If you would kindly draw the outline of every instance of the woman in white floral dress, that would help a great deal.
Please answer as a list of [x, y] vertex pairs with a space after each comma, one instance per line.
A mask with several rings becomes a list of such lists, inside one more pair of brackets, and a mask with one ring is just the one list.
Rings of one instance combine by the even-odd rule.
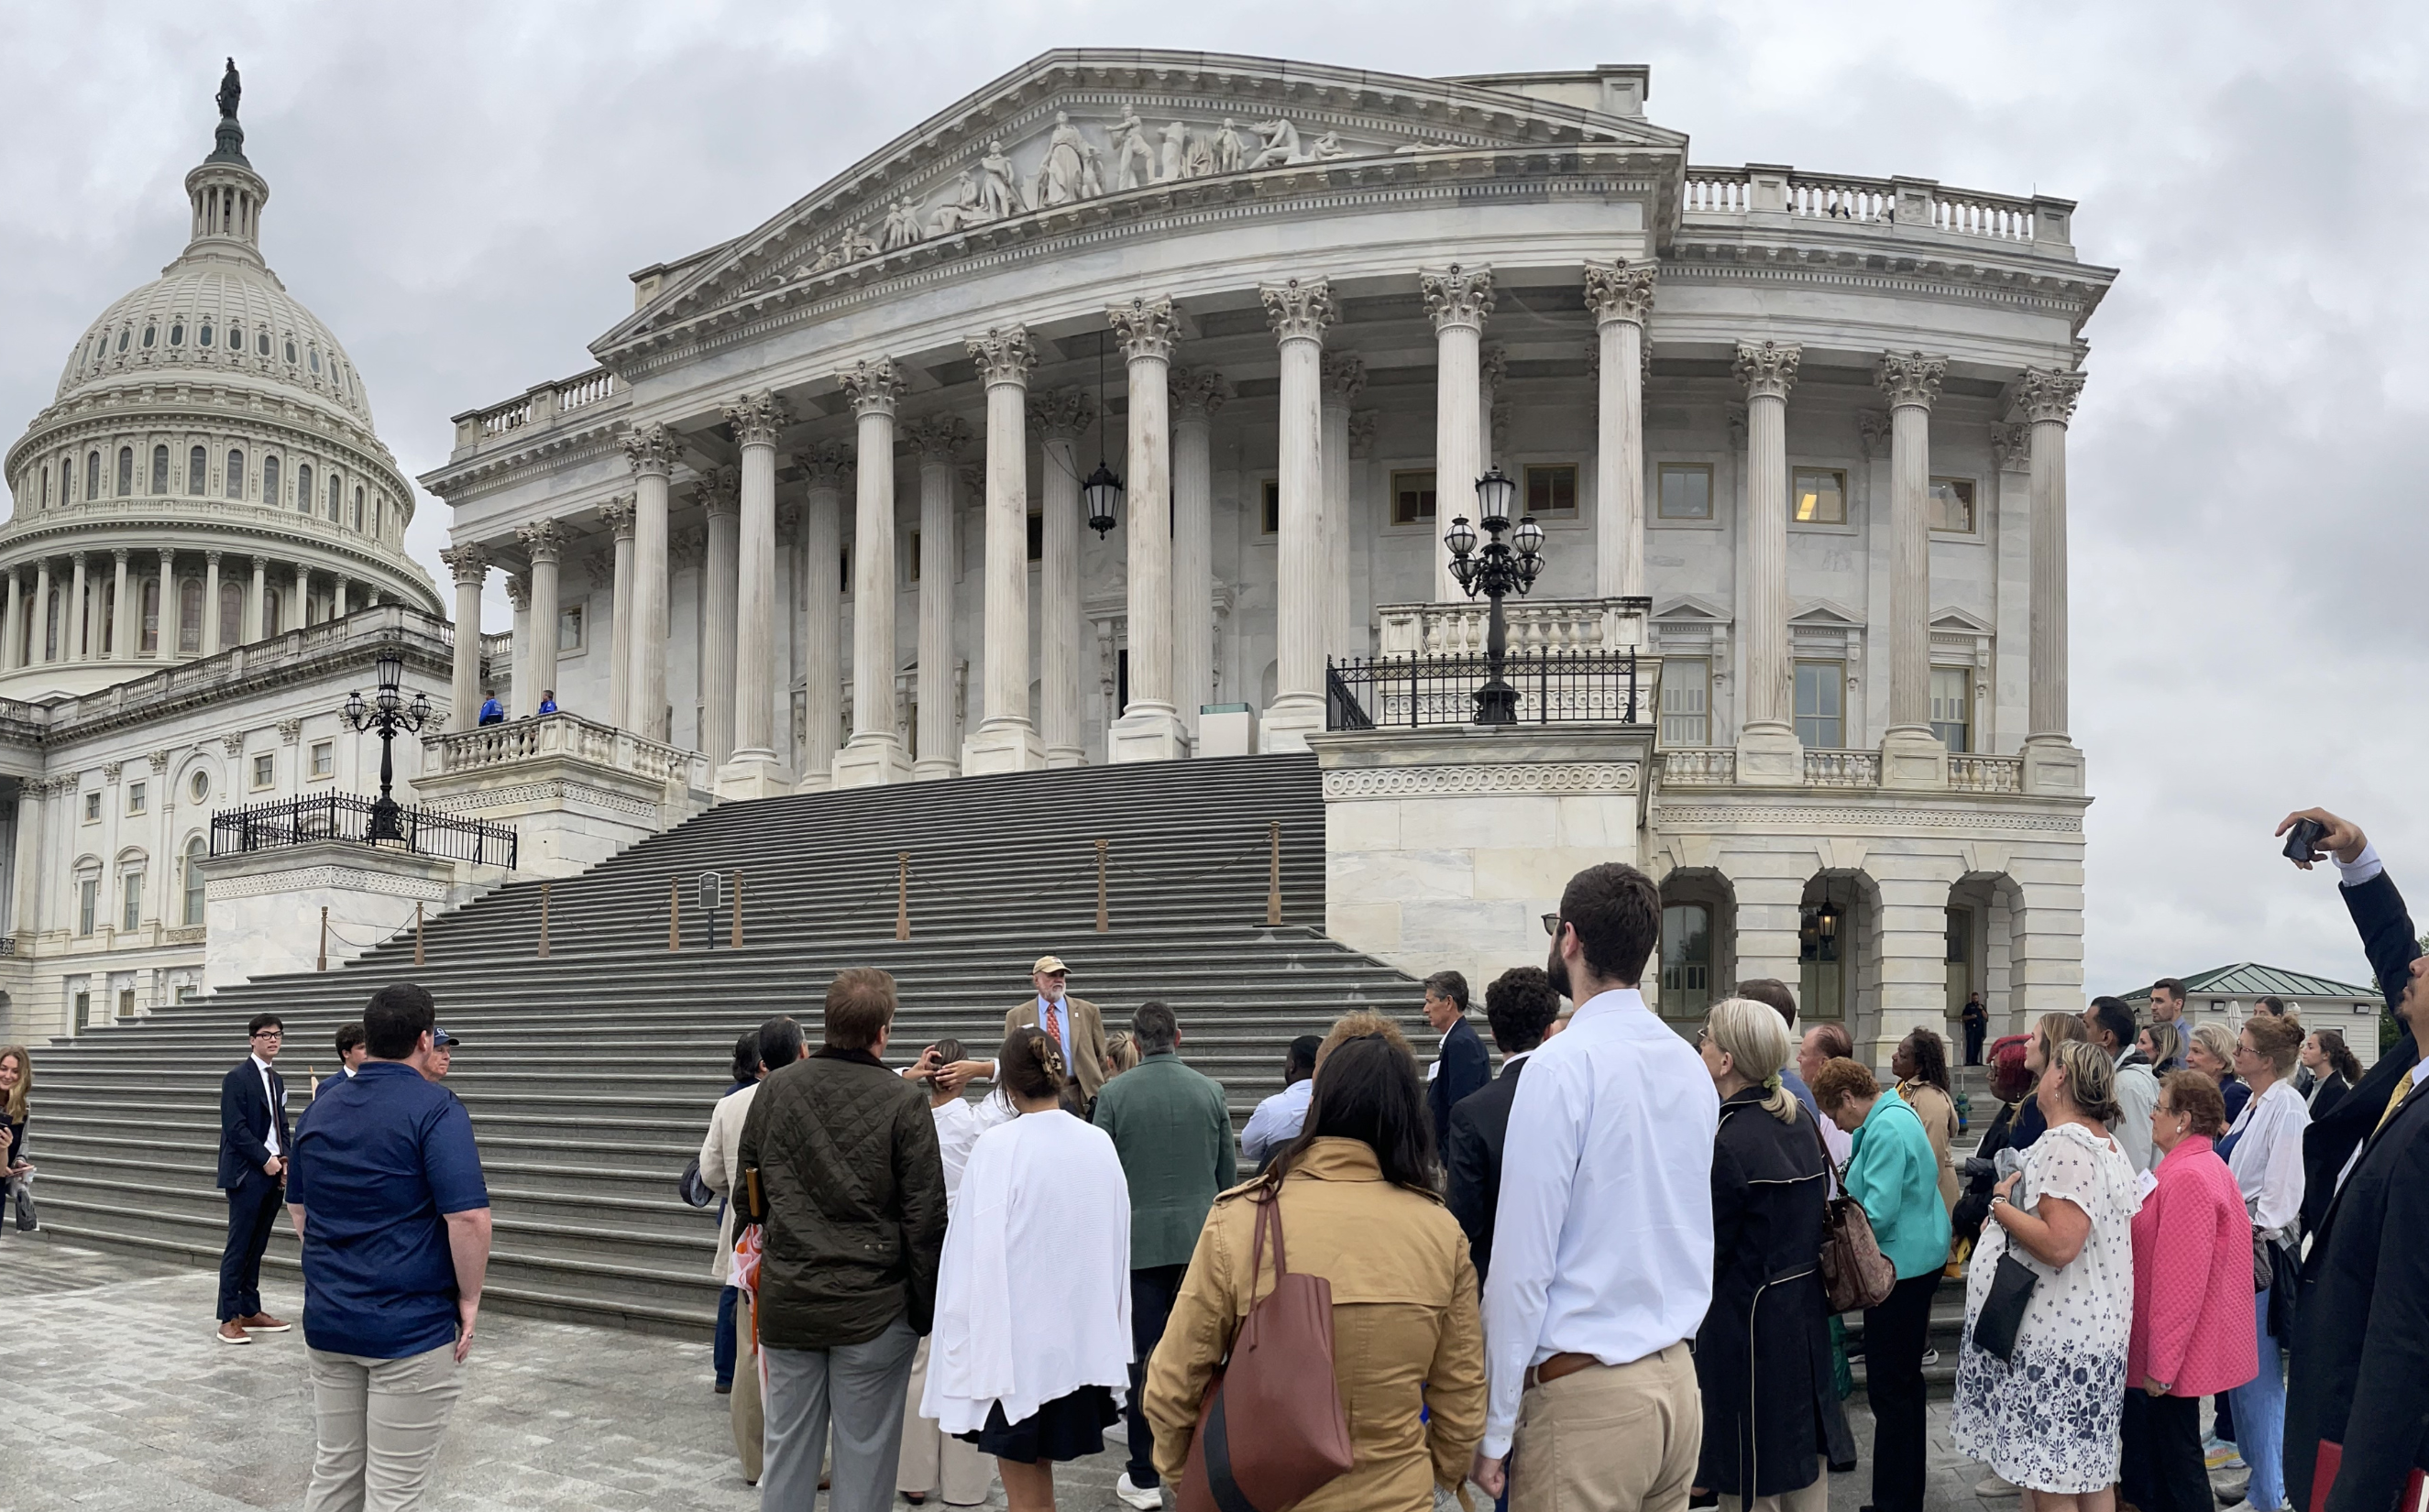
[[[2024, 1489], [2024, 1512], [2101, 1512], [2119, 1472], [2121, 1419], [2134, 1298], [2130, 1232], [2140, 1196], [2132, 1164], [2104, 1126], [2118, 1117], [2111, 1059], [2087, 1043], [2051, 1045], [2037, 1094], [2051, 1126], [2023, 1156], [2022, 1169], [1997, 1187], [1983, 1234], [1969, 1264], [1964, 1338], [1958, 1360], [1953, 1433], [1958, 1446]], [[2003, 1254], [2015, 1253], [2038, 1276], [2009, 1359], [2002, 1362], [1975, 1346], [1974, 1330]]]

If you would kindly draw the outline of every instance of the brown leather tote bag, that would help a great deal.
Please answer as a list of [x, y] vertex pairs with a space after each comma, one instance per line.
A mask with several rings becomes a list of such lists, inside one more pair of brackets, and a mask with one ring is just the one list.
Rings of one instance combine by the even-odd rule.
[[[1178, 1493], [1178, 1512], [1277, 1512], [1298, 1502], [1351, 1469], [1354, 1454], [1334, 1372], [1330, 1288], [1326, 1277], [1287, 1272], [1278, 1190], [1259, 1202], [1250, 1274], [1252, 1304], [1206, 1392]], [[1278, 1277], [1274, 1290], [1261, 1301], [1253, 1297], [1269, 1225]]]
[[[1895, 1265], [1880, 1250], [1867, 1214], [1856, 1200], [1843, 1194], [1843, 1171], [1839, 1172], [1842, 1194], [1826, 1202], [1820, 1262], [1828, 1311], [1837, 1314], [1870, 1308], [1886, 1300], [1896, 1284]], [[1826, 1170], [1833, 1166], [1817, 1123], [1812, 1125], [1815, 1140], [1822, 1150]]]

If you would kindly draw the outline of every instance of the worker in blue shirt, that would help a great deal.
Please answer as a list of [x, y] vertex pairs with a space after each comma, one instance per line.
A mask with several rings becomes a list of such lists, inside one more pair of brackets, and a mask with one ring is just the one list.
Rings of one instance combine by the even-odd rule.
[[504, 718], [504, 712], [494, 691], [490, 689], [479, 712], [478, 723], [483, 726], [503, 722]]
[[557, 713], [558, 707], [554, 696], [554, 689], [544, 690], [542, 698], [537, 710], [538, 714], [543, 715]]

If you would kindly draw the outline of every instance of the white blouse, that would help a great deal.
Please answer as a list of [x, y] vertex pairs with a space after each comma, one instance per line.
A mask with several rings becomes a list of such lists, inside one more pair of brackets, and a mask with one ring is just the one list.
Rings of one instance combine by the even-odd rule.
[[2306, 1185], [2302, 1145], [2310, 1116], [2305, 1101], [2289, 1081], [2279, 1079], [2265, 1092], [2250, 1098], [2228, 1131], [2236, 1140], [2227, 1160], [2247, 1204], [2253, 1224], [2276, 1238], [2299, 1218]]
[[949, 1218], [958, 1208], [959, 1191], [968, 1158], [983, 1129], [976, 1113], [968, 1101], [956, 1095], [931, 1109], [936, 1134], [948, 1197]]
[[918, 1412], [950, 1434], [978, 1431], [1000, 1403], [1007, 1424], [1022, 1422], [1046, 1404], [1088, 1386], [1108, 1387], [1117, 1403], [1125, 1396], [1132, 1356], [1130, 1291], [1130, 1198], [1124, 1171], [1109, 1136], [1077, 1118], [1057, 1112], [1019, 1117], [980, 1135], [963, 1173], [958, 1209], [949, 1226], [941, 1262], [928, 1372]]

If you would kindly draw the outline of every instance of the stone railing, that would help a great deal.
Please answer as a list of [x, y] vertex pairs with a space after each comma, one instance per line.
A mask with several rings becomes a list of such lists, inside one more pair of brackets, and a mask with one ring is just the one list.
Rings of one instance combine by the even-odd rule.
[[1750, 165], [1742, 168], [1692, 166], [1686, 169], [1682, 210], [1691, 216], [1738, 216], [1760, 213], [1918, 229], [2023, 243], [2071, 244], [2072, 201], [1943, 189], [1934, 180], [1802, 173], [1781, 165]]
[[1734, 748], [1674, 748], [1663, 752], [1663, 780], [1666, 784], [1680, 786], [1726, 786], [1734, 784], [1736, 777], [1736, 753]]
[[626, 392], [622, 382], [603, 367], [568, 379], [540, 384], [513, 400], [454, 417], [458, 450], [529, 427], [546, 424], [560, 415], [598, 403]]
[[[1508, 648], [1511, 652], [1614, 650], [1644, 647], [1649, 599], [1504, 600]], [[1486, 647], [1490, 604], [1481, 600], [1379, 605], [1380, 656], [1482, 656]]]
[[1880, 779], [1880, 756], [1875, 751], [1809, 749], [1803, 752], [1804, 779], [1807, 787], [1878, 787]]
[[1948, 759], [1950, 791], [1992, 794], [2014, 794], [2023, 792], [2023, 759], [2018, 757], [1952, 754]]
[[680, 782], [690, 788], [706, 788], [710, 780], [705, 756], [568, 714], [558, 713], [423, 737], [423, 750], [435, 772], [442, 777], [502, 769], [542, 759], [571, 758], [662, 783]]
[[[22, 513], [8, 521], [11, 529], [37, 525], [51, 529], [85, 526], [128, 535], [139, 530], [196, 524], [231, 526], [256, 531], [266, 527], [290, 537], [300, 537], [336, 551], [356, 553], [390, 549], [380, 535], [328, 519], [319, 512], [308, 514], [276, 504], [188, 496], [144, 495], [60, 503]], [[366, 573], [354, 581], [385, 593], [393, 591]], [[75, 549], [70, 544], [54, 548], [61, 552]], [[386, 518], [395, 520], [398, 512], [390, 510]]]

